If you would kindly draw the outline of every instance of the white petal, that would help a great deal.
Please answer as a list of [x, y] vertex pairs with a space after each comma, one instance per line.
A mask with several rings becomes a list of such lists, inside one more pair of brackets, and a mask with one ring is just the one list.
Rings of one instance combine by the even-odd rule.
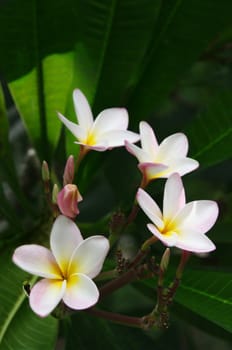
[[159, 150], [157, 156], [159, 161], [163, 163], [167, 163], [174, 158], [181, 158], [185, 157], [188, 151], [188, 142], [187, 138], [184, 134], [180, 133], [176, 133], [164, 139], [160, 145], [159, 146]]
[[50, 244], [52, 252], [55, 257], [58, 264], [62, 270], [63, 274], [66, 274], [69, 263], [73, 253], [76, 248], [83, 240], [82, 236], [79, 229], [74, 222], [70, 219], [62, 215], [60, 215], [55, 221], [52, 228], [51, 233], [50, 240]]
[[132, 143], [138, 141], [140, 137], [139, 134], [134, 133], [134, 132], [122, 130], [113, 130], [115, 131], [110, 131], [104, 134], [96, 136], [96, 145], [103, 142], [107, 143], [108, 148], [124, 146], [126, 140]]
[[128, 126], [128, 120], [129, 122], [128, 114], [127, 110], [124, 108], [110, 108], [102, 111], [97, 117], [94, 122], [92, 131], [97, 135], [101, 135], [106, 133], [107, 132], [115, 130], [126, 130]]
[[83, 93], [78, 89], [75, 89], [73, 93], [74, 106], [78, 121], [79, 125], [86, 131], [90, 130], [92, 126], [93, 122], [93, 117], [91, 109], [87, 100]]
[[150, 155], [150, 159], [154, 161], [155, 161], [158, 150], [158, 143], [155, 135], [153, 130], [148, 123], [144, 122], [140, 122], [140, 129], [141, 141], [142, 149]]
[[164, 224], [162, 218], [162, 214], [158, 206], [148, 193], [146, 193], [143, 189], [139, 188], [136, 197], [137, 200], [139, 205], [145, 213], [151, 220], [155, 225], [161, 229], [163, 228]]
[[178, 235], [178, 239], [175, 245], [175, 246], [181, 249], [189, 251], [198, 253], [209, 252], [215, 250], [216, 248], [212, 241], [205, 235], [201, 233], [197, 232], [193, 232], [195, 231], [188, 229], [185, 231], [180, 231], [182, 232]]
[[168, 166], [168, 168], [166, 172], [164, 177], [168, 178], [171, 174], [175, 173], [177, 173], [181, 176], [182, 176], [196, 169], [199, 165], [198, 161], [195, 160], [187, 157], [183, 158], [176, 159], [174, 158], [169, 160], [167, 164]]
[[197, 232], [204, 233], [211, 229], [217, 219], [219, 210], [216, 202], [212, 201], [204, 200], [194, 201], [187, 204], [185, 206], [177, 216], [175, 220], [180, 230], [185, 230], [189, 229], [193, 230]]
[[164, 191], [163, 210], [163, 216], [167, 221], [171, 221], [182, 208], [184, 207], [185, 203], [185, 193], [182, 181], [179, 175], [180, 174], [174, 173], [176, 174], [171, 175], [166, 182]]
[[48, 315], [52, 312], [62, 299], [65, 292], [66, 286], [66, 281], [60, 280], [53, 280], [43, 279], [35, 284], [31, 291], [29, 299], [30, 305], [33, 311], [40, 316], [44, 317]]
[[78, 125], [70, 121], [62, 115], [63, 114], [58, 113], [58, 117], [71, 132], [78, 140], [82, 140], [86, 139], [86, 135], [87, 135], [84, 129], [83, 129]]
[[77, 248], [73, 254], [68, 273], [70, 275], [77, 273], [82, 273], [89, 276], [91, 279], [98, 275], [102, 268], [104, 261], [109, 250], [109, 243], [108, 239], [103, 236], [92, 236], [81, 242], [81, 243]]
[[178, 240], [178, 236], [176, 232], [174, 232], [171, 234], [166, 235], [159, 232], [156, 227], [152, 224], [148, 224], [147, 226], [150, 231], [164, 244], [169, 247], [176, 246], [177, 240]]
[[137, 146], [133, 144], [128, 142], [129, 141], [125, 141], [125, 146], [128, 152], [130, 153], [136, 157], [140, 163], [144, 162], [148, 162], [150, 159], [149, 155], [142, 149]]
[[166, 165], [158, 163], [154, 163], [146, 162], [144, 163], [140, 163], [138, 166], [141, 172], [146, 174], [146, 178], [149, 180], [154, 180], [154, 179], [166, 177], [167, 176], [165, 176], [168, 170], [168, 168]]
[[52, 278], [52, 279], [56, 278], [60, 278], [61, 274], [60, 270], [57, 264], [55, 259], [50, 250], [42, 246], [31, 244], [29, 245], [22, 245], [16, 249], [13, 255], [13, 259], [14, 263], [22, 269], [30, 273], [41, 277]]
[[63, 298], [64, 303], [69, 307], [73, 309], [80, 310], [86, 309], [92, 306], [97, 303], [99, 296], [99, 292], [95, 284], [88, 276], [81, 274], [75, 274], [77, 275], [72, 275], [72, 277], [68, 280], [65, 294]]

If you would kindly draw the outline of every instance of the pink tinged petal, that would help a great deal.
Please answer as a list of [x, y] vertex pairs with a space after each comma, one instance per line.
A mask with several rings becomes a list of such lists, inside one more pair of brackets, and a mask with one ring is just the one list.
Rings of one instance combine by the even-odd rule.
[[109, 250], [109, 240], [102, 236], [93, 236], [88, 238], [81, 242], [81, 243], [77, 248], [74, 253], [71, 260], [68, 272], [69, 276], [76, 273], [82, 273], [92, 278], [96, 277], [100, 272], [102, 268], [104, 261]]
[[216, 249], [216, 248], [214, 244], [207, 236], [202, 233], [196, 232], [190, 229], [185, 230], [187, 231], [182, 230], [178, 237], [177, 244], [176, 242], [175, 246], [181, 249], [197, 253], [204, 253], [212, 251]]
[[136, 197], [137, 200], [139, 205], [144, 212], [150, 219], [158, 228], [162, 229], [164, 225], [162, 217], [162, 214], [158, 206], [155, 201], [151, 198], [149, 194], [144, 191], [143, 189], [139, 188]]
[[85, 96], [84, 95], [79, 89], [75, 89], [73, 93], [74, 106], [78, 121], [79, 125], [86, 131], [90, 130], [91, 126], [92, 128], [93, 121], [93, 117], [91, 109], [89, 104]]
[[50, 239], [50, 243], [51, 249], [61, 270], [62, 270], [63, 274], [66, 274], [67, 268], [73, 253], [76, 248], [83, 240], [80, 231], [74, 222], [70, 219], [62, 215], [60, 215], [55, 221], [52, 228]]
[[160, 233], [158, 229], [152, 224], [148, 224], [147, 226], [150, 231], [155, 236], [165, 245], [169, 247], [176, 246], [176, 244], [178, 240], [178, 234], [175, 232], [170, 233], [170, 231], [168, 234], [164, 234]]
[[174, 218], [179, 211], [184, 207], [185, 203], [185, 193], [182, 181], [179, 175], [180, 174], [174, 173], [176, 174], [171, 175], [166, 182], [165, 187], [164, 193], [163, 208], [163, 216], [165, 220], [170, 221]]
[[42, 277], [54, 279], [61, 278], [61, 273], [58, 265], [57, 264], [55, 259], [50, 250], [44, 247], [34, 244], [29, 245], [23, 245], [17, 248], [13, 255], [13, 262], [22, 269], [34, 275]]
[[64, 295], [66, 287], [66, 280], [53, 280], [43, 279], [35, 284], [31, 291], [29, 299], [30, 305], [33, 311], [37, 314], [42, 317], [46, 317], [52, 312], [62, 299]]
[[87, 136], [87, 134], [85, 130], [78, 125], [70, 121], [61, 114], [59, 112], [58, 115], [59, 118], [63, 123], [71, 132], [78, 140], [85, 140]]
[[147, 179], [150, 180], [152, 180], [158, 178], [165, 178], [167, 173], [169, 169], [168, 166], [163, 164], [157, 163], [143, 162], [145, 163], [140, 163], [138, 166], [141, 172], [145, 174]]
[[176, 133], [164, 139], [160, 145], [159, 146], [159, 150], [157, 156], [158, 159], [163, 163], [163, 162], [168, 164], [168, 162], [174, 158], [182, 158], [186, 156], [188, 151], [188, 142], [187, 138], [184, 134], [180, 133]]
[[115, 147], [119, 147], [124, 146], [126, 140], [132, 143], [138, 141], [140, 137], [139, 134], [134, 133], [134, 132], [122, 130], [113, 130], [115, 131], [110, 131], [104, 134], [97, 136], [96, 137], [96, 145], [98, 145], [98, 143], [103, 141], [107, 143], [107, 147], [110, 148]]
[[183, 158], [176, 159], [174, 158], [170, 160], [167, 164], [169, 167], [166, 172], [165, 177], [169, 177], [172, 174], [176, 172], [177, 173], [181, 176], [182, 176], [196, 169], [199, 165], [198, 161], [195, 160], [187, 157]]
[[110, 108], [102, 111], [97, 117], [94, 122], [92, 131], [97, 135], [101, 135], [114, 130], [126, 130], [128, 126], [129, 119], [127, 110], [124, 108]]
[[153, 130], [148, 123], [144, 122], [140, 122], [140, 127], [141, 141], [142, 149], [150, 155], [150, 159], [155, 160], [158, 150], [158, 143], [155, 135]]
[[148, 162], [150, 159], [149, 155], [142, 149], [135, 145], [127, 141], [125, 141], [125, 146], [127, 150], [127, 151], [137, 158], [140, 163], [143, 162]]
[[210, 230], [215, 223], [218, 216], [219, 211], [217, 203], [213, 201], [205, 200], [198, 201], [194, 201], [187, 204], [185, 206], [177, 216], [175, 220], [180, 230], [185, 230], [190, 229], [200, 233], [205, 233]]
[[66, 216], [71, 218], [75, 218], [79, 213], [79, 210], [77, 205], [78, 201], [82, 199], [82, 198], [79, 193], [77, 186], [73, 184], [68, 184], [63, 187], [63, 189], [58, 193], [57, 198], [57, 204], [62, 214]]
[[67, 286], [65, 294], [63, 298], [64, 303], [69, 307], [76, 310], [81, 310], [86, 309], [96, 304], [99, 298], [99, 293], [98, 289], [93, 281], [87, 276], [83, 274], [76, 274], [71, 276], [67, 282]]

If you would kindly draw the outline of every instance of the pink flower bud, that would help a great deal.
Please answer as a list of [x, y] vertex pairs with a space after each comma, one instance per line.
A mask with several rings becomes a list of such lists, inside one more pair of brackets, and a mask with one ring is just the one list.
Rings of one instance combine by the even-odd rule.
[[80, 194], [76, 185], [72, 184], [68, 184], [64, 186], [64, 188], [58, 193], [57, 200], [57, 204], [62, 214], [70, 218], [74, 218], [79, 214], [78, 203], [78, 202], [82, 200], [82, 196]]
[[74, 178], [75, 170], [75, 164], [73, 155], [70, 155], [68, 159], [67, 160], [64, 172], [63, 179], [63, 184], [64, 186], [68, 184], [72, 184]]

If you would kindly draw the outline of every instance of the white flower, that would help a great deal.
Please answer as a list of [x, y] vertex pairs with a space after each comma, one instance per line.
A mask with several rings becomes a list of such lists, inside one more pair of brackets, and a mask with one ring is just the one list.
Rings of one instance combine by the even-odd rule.
[[172, 173], [177, 172], [181, 176], [196, 169], [199, 165], [198, 161], [186, 157], [188, 150], [188, 141], [186, 136], [182, 133], [177, 133], [165, 138], [159, 146], [153, 130], [149, 124], [143, 121], [144, 122], [140, 122], [141, 148], [126, 141], [125, 143], [126, 149], [138, 159], [139, 163], [138, 167], [144, 175], [147, 181], [157, 178], [168, 178]]
[[77, 116], [78, 124], [73, 123], [63, 116], [62, 114], [58, 113], [59, 118], [78, 140], [76, 143], [83, 145], [89, 149], [93, 149], [99, 151], [103, 151], [115, 147], [124, 146], [125, 140], [129, 141], [131, 143], [137, 142], [141, 137], [137, 134], [127, 130], [129, 120], [127, 110], [123, 108], [111, 108], [103, 110], [94, 121], [91, 109], [87, 100], [80, 90], [76, 89], [73, 93], [73, 97], [75, 110]]
[[147, 225], [148, 229], [161, 241], [168, 246], [175, 246], [184, 250], [199, 253], [209, 252], [215, 249], [215, 245], [213, 243], [205, 234], [214, 224], [218, 215], [218, 207], [216, 202], [207, 200], [194, 201], [186, 204], [185, 199], [185, 191], [180, 177], [177, 173], [170, 176], [167, 181], [165, 186], [163, 204], [163, 214], [161, 211], [155, 201], [143, 190], [139, 188], [137, 195], [137, 200], [140, 206], [153, 223]]
[[30, 306], [35, 313], [42, 317], [48, 316], [61, 300], [69, 307], [73, 309], [80, 310], [88, 308], [95, 304], [98, 300], [99, 296], [98, 288], [92, 280], [101, 271], [103, 263], [109, 249], [109, 242], [104, 236], [93, 236], [83, 240], [80, 231], [73, 221], [63, 216], [59, 216], [54, 223], [51, 233], [50, 241], [51, 251], [45, 247], [33, 244], [20, 246], [15, 251], [13, 257], [14, 263], [24, 270], [30, 273], [44, 278], [35, 284], [32, 289], [29, 298]]

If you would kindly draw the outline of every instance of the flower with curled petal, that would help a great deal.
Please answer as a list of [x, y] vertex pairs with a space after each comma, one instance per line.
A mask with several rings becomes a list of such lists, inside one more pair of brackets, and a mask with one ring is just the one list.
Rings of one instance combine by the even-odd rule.
[[190, 202], [186, 204], [185, 199], [185, 191], [179, 174], [175, 173], [169, 177], [165, 185], [163, 205], [163, 214], [161, 211], [155, 201], [143, 189], [139, 188], [137, 195], [137, 200], [139, 205], [152, 222], [147, 225], [148, 228], [152, 233], [155, 236], [167, 246], [174, 246], [184, 250], [199, 253], [209, 252], [215, 249], [215, 245], [213, 243], [205, 234], [214, 224], [218, 215], [218, 207], [216, 202], [208, 200], [202, 200]]
[[126, 140], [132, 143], [137, 142], [141, 137], [137, 134], [127, 130], [129, 120], [127, 110], [124, 108], [111, 108], [103, 110], [93, 121], [92, 111], [86, 98], [80, 90], [74, 89], [73, 96], [75, 111], [77, 116], [78, 124], [73, 123], [63, 116], [62, 114], [58, 113], [59, 118], [78, 140], [76, 143], [82, 145], [88, 149], [92, 149], [98, 151], [104, 151], [116, 147], [123, 146]]
[[98, 288], [92, 280], [101, 270], [104, 261], [109, 249], [109, 242], [104, 236], [93, 236], [83, 240], [80, 231], [73, 221], [62, 215], [56, 219], [53, 225], [50, 238], [50, 242], [51, 250], [36, 244], [23, 245], [17, 248], [14, 253], [13, 258], [14, 263], [24, 270], [32, 274], [37, 275], [44, 278], [33, 286], [29, 298], [30, 305], [33, 311], [40, 316], [44, 317], [51, 313], [61, 300], [71, 309], [80, 310], [88, 308], [94, 305], [98, 301], [99, 295]]
[[176, 133], [164, 139], [159, 146], [153, 130], [147, 122], [140, 122], [141, 148], [125, 140], [126, 149], [138, 159], [139, 163], [138, 167], [143, 174], [146, 182], [158, 178], [167, 178], [176, 171], [181, 176], [192, 171], [198, 167], [199, 165], [196, 160], [186, 157], [188, 150], [188, 141], [186, 136], [182, 133]]

